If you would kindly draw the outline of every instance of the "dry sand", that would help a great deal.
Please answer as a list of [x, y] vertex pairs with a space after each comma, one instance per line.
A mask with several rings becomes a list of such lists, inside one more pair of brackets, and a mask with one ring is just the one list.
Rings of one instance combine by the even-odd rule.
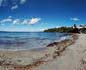
[[81, 34], [80, 33], [79, 38], [76, 42], [76, 43], [70, 46], [68, 46], [61, 56], [60, 56], [56, 59], [51, 62], [49, 62], [38, 67], [33, 70], [86, 70], [86, 34]]
[[[73, 39], [69, 40], [66, 40], [58, 44], [59, 43], [53, 43], [53, 45], [51, 44], [50, 46], [52, 47], [46, 47], [46, 49], [45, 50], [37, 51], [32, 50], [30, 51], [27, 50], [23, 51], [8, 51], [10, 52], [6, 51], [0, 51], [0, 70], [83, 70], [81, 69], [85, 70], [86, 56], [86, 35], [84, 34], [80, 34], [79, 37], [78, 41], [77, 39], [76, 42], [73, 44], [72, 43], [75, 41]], [[72, 44], [71, 46], [70, 43], [71, 44]], [[69, 44], [70, 46], [68, 46]]]

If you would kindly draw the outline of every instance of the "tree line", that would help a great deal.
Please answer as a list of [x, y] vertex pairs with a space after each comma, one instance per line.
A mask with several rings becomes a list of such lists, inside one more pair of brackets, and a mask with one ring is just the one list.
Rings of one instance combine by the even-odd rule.
[[53, 28], [45, 30], [43, 31], [46, 32], [59, 32], [64, 33], [62, 32], [71, 33], [86, 33], [86, 27], [82, 26], [80, 27], [82, 28], [78, 28], [76, 24], [75, 24], [71, 27], [65, 27]]

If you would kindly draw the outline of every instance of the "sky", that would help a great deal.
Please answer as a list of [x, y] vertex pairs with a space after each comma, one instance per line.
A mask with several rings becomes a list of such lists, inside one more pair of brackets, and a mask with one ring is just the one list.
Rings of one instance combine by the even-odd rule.
[[86, 0], [0, 0], [0, 31], [26, 31], [30, 32], [31, 30], [31, 32], [38, 31], [42, 31], [46, 29], [52, 28], [56, 28], [62, 26], [73, 26], [73, 24], [78, 24], [76, 25], [84, 24], [85, 26], [86, 22]]

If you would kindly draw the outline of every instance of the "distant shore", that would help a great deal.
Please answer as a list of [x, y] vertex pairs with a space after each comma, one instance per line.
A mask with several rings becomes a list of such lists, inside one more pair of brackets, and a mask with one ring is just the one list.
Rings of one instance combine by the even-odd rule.
[[7, 70], [5, 69], [10, 70], [8, 69], [15, 70], [23, 70], [34, 69], [32, 68], [42, 65], [40, 64], [45, 64], [45, 63], [53, 60], [60, 56], [67, 47], [72, 44], [75, 43], [75, 42], [78, 38], [79, 37], [75, 34], [71, 34], [71, 35], [70, 39], [67, 39], [60, 42], [55, 42], [48, 45], [47, 45], [46, 49], [39, 51], [30, 50], [32, 51], [25, 50], [21, 51], [0, 51], [0, 70]]

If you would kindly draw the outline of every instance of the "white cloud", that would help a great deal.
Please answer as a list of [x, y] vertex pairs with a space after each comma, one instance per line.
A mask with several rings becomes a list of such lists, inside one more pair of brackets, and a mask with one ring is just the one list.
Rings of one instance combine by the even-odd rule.
[[43, 31], [47, 29], [41, 29], [38, 31]]
[[0, 21], [0, 23], [12, 22], [12, 19], [9, 15], [9, 17]]
[[3, 0], [0, 0], [0, 7], [2, 4]]
[[13, 22], [13, 24], [19, 24], [20, 20], [19, 19], [15, 19]]
[[56, 26], [56, 28], [62, 27], [60, 26]]
[[37, 23], [42, 19], [40, 18], [32, 18], [29, 22], [29, 24], [33, 24]]
[[26, 1], [27, 0], [20, 0], [20, 4], [24, 4]]
[[13, 10], [18, 8], [20, 6], [18, 5], [22, 5], [25, 4], [27, 0], [11, 0], [11, 5], [9, 2], [9, 0], [0, 0], [0, 6], [8, 6], [10, 4], [11, 8], [9, 8]]
[[13, 19], [12, 16], [7, 16], [9, 17], [1, 20], [0, 19], [0, 23], [5, 23], [10, 22], [12, 24], [34, 24], [38, 23], [41, 19], [42, 18], [38, 18], [26, 19], [22, 19], [24, 20], [17, 18], [19, 19]]
[[7, 17], [10, 18], [12, 18], [12, 16]]
[[15, 5], [11, 7], [11, 10], [17, 9], [18, 7], [18, 5]]
[[78, 21], [81, 19], [77, 18], [72, 18], [69, 20]]
[[26, 19], [25, 18], [21, 24], [28, 24], [28, 20]]

